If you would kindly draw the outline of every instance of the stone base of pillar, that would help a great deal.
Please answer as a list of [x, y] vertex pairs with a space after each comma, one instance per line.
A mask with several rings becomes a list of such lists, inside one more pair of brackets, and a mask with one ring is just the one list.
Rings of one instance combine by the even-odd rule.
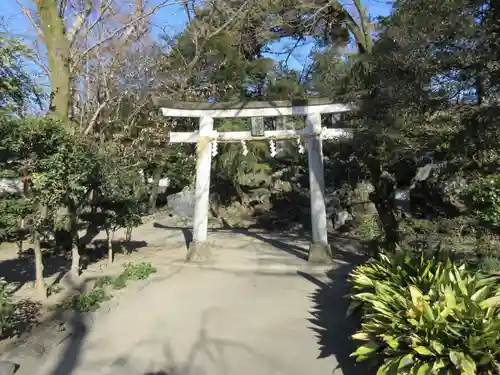
[[329, 264], [333, 262], [331, 248], [329, 244], [323, 243], [312, 243], [309, 248], [308, 259], [308, 263], [319, 264]]
[[195, 261], [201, 261], [206, 260], [210, 258], [212, 254], [211, 250], [211, 246], [206, 242], [191, 242], [189, 246], [188, 251], [186, 257], [186, 262]]

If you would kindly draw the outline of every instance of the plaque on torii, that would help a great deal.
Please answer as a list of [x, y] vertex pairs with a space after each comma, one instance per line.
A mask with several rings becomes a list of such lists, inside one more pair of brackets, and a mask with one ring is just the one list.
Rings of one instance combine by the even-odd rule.
[[[327, 99], [314, 99], [289, 101], [200, 103], [194, 102], [177, 102], [156, 97], [152, 99], [155, 105], [161, 108], [162, 114], [167, 117], [180, 117], [199, 118], [199, 130], [192, 132], [169, 132], [169, 143], [197, 143], [196, 192], [195, 210], [193, 224], [193, 240], [188, 250], [186, 260], [203, 260], [210, 256], [210, 248], [207, 242], [210, 176], [212, 156], [217, 153], [217, 143], [234, 142], [241, 142], [243, 154], [247, 152], [246, 142], [265, 140], [269, 142], [271, 157], [276, 154], [275, 141], [286, 140], [296, 140], [300, 152], [305, 150], [301, 142], [307, 143], [309, 172], [312, 231], [312, 241], [309, 251], [308, 261], [312, 263], [331, 263], [331, 250], [328, 243], [326, 207], [324, 195], [324, 174], [322, 144], [322, 140], [344, 139], [352, 137], [352, 132], [348, 129], [321, 127], [321, 114], [339, 114], [351, 111], [353, 106], [333, 103]], [[283, 116], [306, 116], [306, 127], [301, 129], [264, 130], [263, 117], [281, 117]], [[232, 118], [235, 117], [252, 117], [252, 131], [218, 132], [214, 130], [214, 118]]]

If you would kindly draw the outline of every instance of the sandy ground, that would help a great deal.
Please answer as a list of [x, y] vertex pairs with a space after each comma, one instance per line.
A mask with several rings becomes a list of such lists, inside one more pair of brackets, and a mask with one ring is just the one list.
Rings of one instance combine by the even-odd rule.
[[[118, 274], [124, 262], [151, 262], [159, 271], [147, 280], [137, 282], [118, 292], [94, 314], [65, 314], [66, 325], [59, 330], [53, 326], [33, 332], [30, 336], [6, 348], [2, 358], [20, 364], [17, 374], [64, 375], [97, 375], [101, 374], [140, 375], [244, 375], [248, 374], [353, 375], [361, 373], [347, 357], [354, 345], [347, 337], [355, 329], [345, 318], [346, 301], [342, 297], [345, 287], [345, 276], [360, 259], [356, 254], [356, 244], [351, 241], [337, 241], [335, 249], [336, 260], [332, 266], [309, 266], [306, 261], [308, 242], [306, 237], [299, 235], [245, 231], [231, 232], [215, 229], [208, 234], [213, 248], [213, 258], [202, 263], [185, 263], [186, 243], [190, 235], [187, 229], [177, 229], [167, 217], [148, 222], [134, 231], [133, 238], [138, 247], [129, 255], [119, 254], [112, 268], [105, 268], [105, 261], [94, 262], [84, 271], [78, 284], [87, 285], [103, 274]], [[58, 270], [46, 279], [51, 282], [58, 279], [68, 293], [73, 285]], [[24, 280], [17, 296], [30, 297], [30, 282]], [[5, 264], [7, 252], [1, 251]]]

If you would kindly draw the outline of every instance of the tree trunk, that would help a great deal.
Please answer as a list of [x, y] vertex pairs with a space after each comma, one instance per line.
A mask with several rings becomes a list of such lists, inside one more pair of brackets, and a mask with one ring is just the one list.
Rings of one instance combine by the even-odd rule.
[[399, 223], [393, 209], [393, 205], [390, 200], [383, 197], [378, 198], [380, 199], [376, 199], [375, 205], [384, 230], [385, 238], [385, 242], [388, 250], [395, 252], [397, 246], [399, 242]]
[[43, 264], [43, 260], [41, 246], [41, 239], [40, 228], [45, 225], [45, 221], [48, 215], [48, 205], [44, 205], [40, 207], [40, 224], [33, 223], [38, 227], [34, 227], [33, 236], [35, 259], [35, 288], [38, 296], [42, 300], [47, 298], [47, 292], [44, 281], [43, 272], [44, 268]]
[[219, 218], [220, 208], [220, 196], [217, 192], [210, 197], [209, 206], [210, 209], [212, 214], [215, 218]]
[[54, 216], [54, 226], [55, 228], [54, 235], [56, 246], [60, 251], [68, 252], [71, 250], [73, 242], [72, 232], [71, 215], [70, 208], [66, 205], [67, 206], [62, 206], [57, 209]]
[[77, 222], [77, 217], [76, 208], [73, 202], [68, 205], [69, 221], [70, 226], [71, 246], [71, 271], [72, 275], [76, 277], [79, 276], [80, 266], [79, 244], [79, 240]]
[[131, 240], [132, 232], [133, 228], [131, 227], [127, 227], [126, 229], [126, 233], [125, 240], [126, 242], [130, 242]]
[[47, 291], [45, 287], [43, 275], [43, 270], [44, 270], [41, 246], [40, 232], [37, 229], [35, 232], [34, 244], [35, 262], [35, 286], [36, 292], [40, 299], [47, 299]]
[[248, 207], [249, 203], [249, 197], [241, 188], [240, 184], [234, 179], [233, 180], [233, 184], [236, 190], [236, 192], [240, 201], [241, 205], [244, 207]]
[[65, 29], [64, 20], [59, 16], [58, 1], [52, 0], [38, 0], [36, 3], [42, 31], [47, 50], [50, 74], [51, 89], [50, 112], [57, 118], [65, 122], [68, 120], [71, 95], [71, 90], [70, 53], [69, 42], [65, 34]]
[[375, 205], [384, 230], [386, 246], [389, 250], [394, 252], [399, 242], [399, 222], [395, 213], [395, 207], [393, 195], [396, 183], [393, 177], [388, 172], [383, 172], [378, 161], [370, 164], [371, 179], [375, 190], [370, 194], [370, 198]]
[[159, 186], [159, 182], [162, 176], [163, 168], [162, 166], [157, 166], [154, 172], [153, 181], [151, 188], [151, 193], [149, 199], [149, 213], [153, 213], [156, 208]]
[[111, 266], [113, 263], [113, 247], [114, 231], [109, 232], [111, 231], [107, 229], [106, 230], [107, 239], [108, 245], [108, 266]]
[[373, 47], [373, 41], [371, 33], [371, 26], [368, 15], [365, 8], [360, 0], [354, 0], [354, 4], [358, 14], [359, 24], [355, 21], [350, 24], [350, 28], [357, 42], [358, 46], [358, 52], [371, 54]]
[[21, 218], [20, 225], [20, 237], [18, 242], [17, 243], [17, 248], [18, 246], [17, 253], [18, 257], [20, 258], [22, 257], [23, 249], [23, 240], [25, 225], [25, 219], [23, 218]]
[[475, 81], [476, 89], [477, 101], [477, 105], [481, 106], [483, 103], [484, 96], [485, 92], [484, 82], [484, 78], [482, 75], [478, 74], [478, 75], [476, 78], [476, 83]]

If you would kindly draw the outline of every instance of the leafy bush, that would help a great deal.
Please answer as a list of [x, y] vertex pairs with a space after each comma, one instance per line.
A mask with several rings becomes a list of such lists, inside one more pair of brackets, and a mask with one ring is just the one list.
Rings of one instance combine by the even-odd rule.
[[123, 274], [127, 275], [129, 280], [142, 280], [147, 278], [157, 271], [150, 263], [146, 262], [141, 263], [137, 264], [128, 263], [124, 264], [125, 269]]
[[97, 280], [94, 286], [94, 288], [102, 288], [107, 285], [111, 285], [113, 282], [113, 281], [112, 277], [108, 276], [104, 276], [97, 279]]
[[21, 228], [21, 218], [25, 218], [34, 213], [35, 210], [32, 201], [25, 199], [0, 199], [0, 211], [2, 214], [0, 217], [0, 242], [7, 241], [12, 241], [22, 239], [28, 232], [27, 228]]
[[382, 236], [382, 229], [377, 215], [362, 214], [355, 217], [355, 233], [360, 239], [368, 241], [372, 241]]
[[11, 328], [11, 323], [12, 323], [11, 319], [13, 315], [14, 311], [14, 305], [12, 301], [12, 293], [8, 289], [8, 285], [6, 281], [2, 278], [0, 278], [0, 336], [4, 336], [7, 331]]
[[66, 301], [59, 305], [59, 308], [66, 310], [73, 310], [79, 312], [91, 312], [95, 311], [99, 308], [101, 303], [105, 301], [110, 299], [103, 288], [98, 287], [87, 293], [79, 293], [74, 295]]
[[482, 271], [486, 273], [495, 273], [500, 274], [500, 258], [498, 257], [493, 256], [489, 255], [491, 256], [487, 256], [481, 260], [479, 266]]
[[146, 195], [146, 188], [139, 164], [125, 154], [123, 149], [117, 144], [108, 144], [105, 149], [101, 149], [99, 155], [100, 174], [99, 185], [99, 205], [104, 215], [104, 228], [107, 234], [108, 239], [109, 263], [113, 262], [112, 246], [112, 242], [115, 232], [120, 228], [126, 228], [126, 240], [130, 242], [132, 229], [142, 223], [141, 214], [143, 209], [142, 202]]
[[435, 252], [417, 255], [407, 252], [402, 252], [393, 256], [382, 254], [376, 259], [355, 269], [350, 276], [353, 292], [351, 296], [353, 302], [352, 308], [361, 307], [363, 312], [362, 327], [352, 338], [365, 342], [351, 355], [360, 360], [372, 359], [380, 366], [377, 374], [465, 374], [499, 374], [500, 368], [500, 288], [496, 278], [468, 270], [465, 264], [456, 265], [449, 256]]
[[132, 280], [141, 280], [146, 279], [157, 271], [151, 264], [146, 262], [141, 263], [137, 264], [128, 263], [124, 264], [125, 269], [113, 282], [113, 287], [116, 289], [121, 289], [126, 287], [127, 281]]
[[141, 280], [146, 279], [157, 271], [150, 263], [144, 262], [139, 264], [125, 263], [124, 266], [124, 271], [120, 275], [115, 278], [108, 276], [100, 277], [96, 282], [94, 288], [103, 288], [106, 286], [111, 286], [115, 289], [122, 289], [126, 287], [129, 280]]
[[500, 228], [500, 175], [494, 175], [479, 181], [470, 192], [470, 195], [475, 207], [477, 217], [496, 228]]

